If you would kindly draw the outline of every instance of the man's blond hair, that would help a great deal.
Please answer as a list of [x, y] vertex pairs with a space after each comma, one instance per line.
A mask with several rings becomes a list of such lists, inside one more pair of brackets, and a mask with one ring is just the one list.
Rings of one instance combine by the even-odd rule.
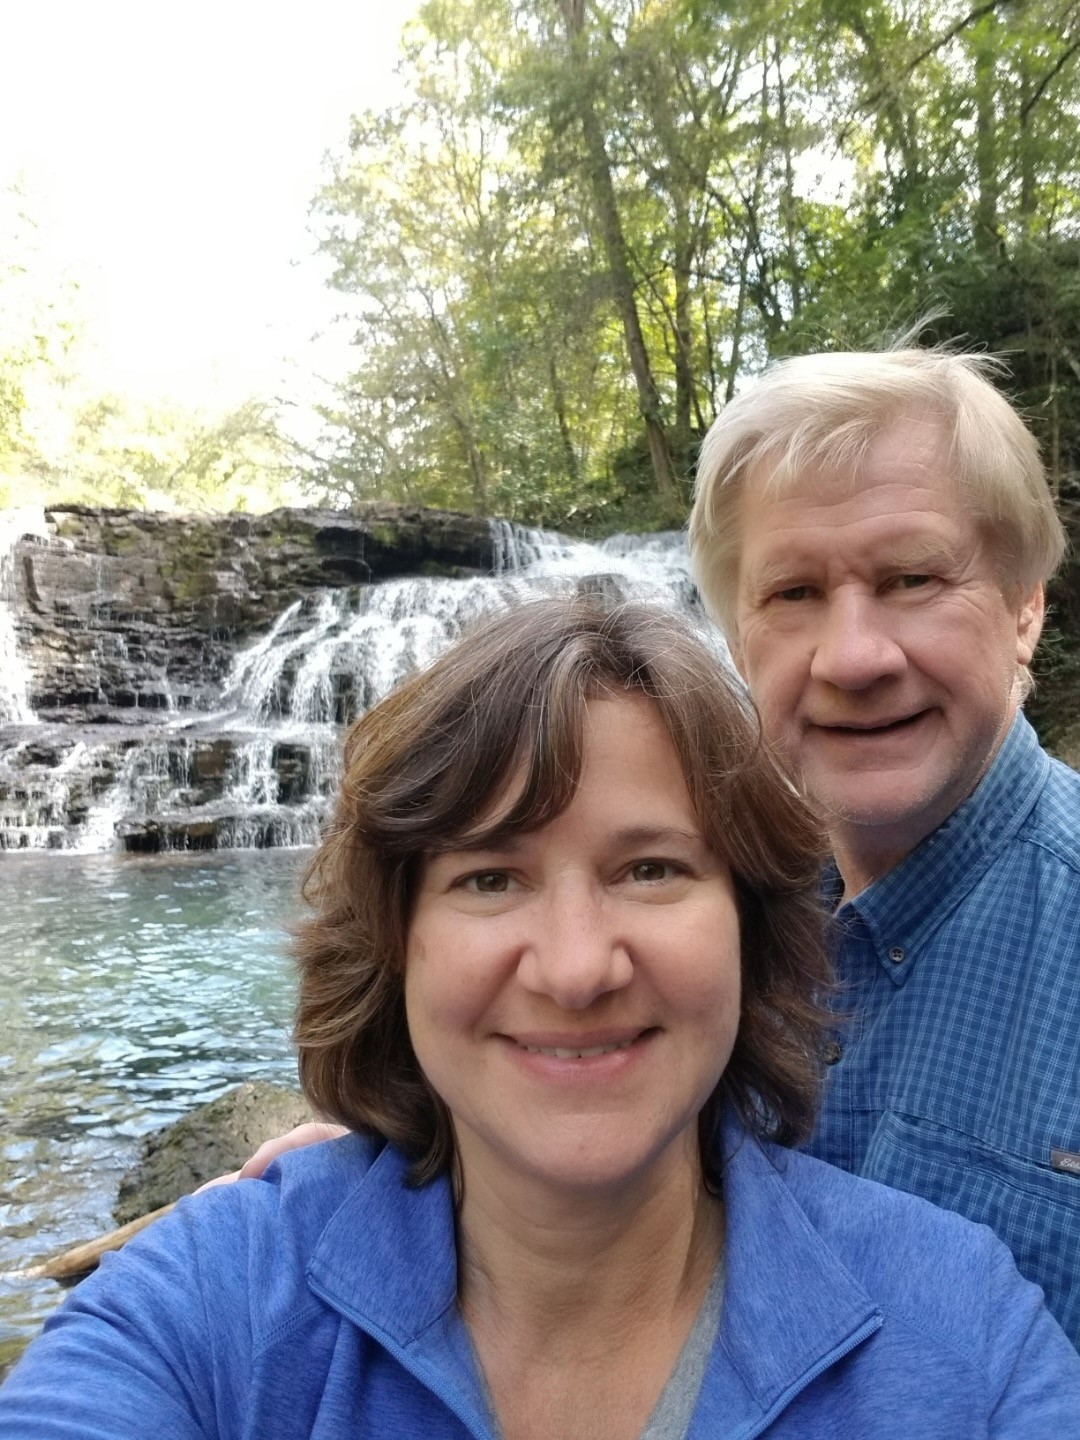
[[698, 464], [695, 500], [689, 524], [689, 547], [694, 574], [706, 605], [731, 640], [736, 638], [735, 605], [739, 571], [741, 491], [751, 473], [775, 493], [784, 493], [807, 468], [857, 476], [869, 446], [882, 431], [902, 419], [930, 419], [940, 422], [949, 441], [950, 473], [971, 506], [997, 556], [1003, 583], [1027, 591], [1049, 578], [1061, 560], [1067, 542], [1055, 509], [1035, 438], [990, 378], [1005, 367], [991, 357], [903, 345], [887, 351], [823, 353], [783, 360], [726, 406], [705, 437]]

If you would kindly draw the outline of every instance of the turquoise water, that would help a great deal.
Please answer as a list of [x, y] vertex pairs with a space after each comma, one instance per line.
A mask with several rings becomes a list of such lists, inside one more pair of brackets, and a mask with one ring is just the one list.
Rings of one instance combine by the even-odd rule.
[[137, 1154], [140, 1137], [247, 1079], [296, 1082], [288, 1037], [294, 989], [282, 922], [296, 913], [298, 877], [307, 856], [299, 852], [262, 851], [167, 857], [30, 855], [0, 857], [0, 1359], [33, 1333], [64, 1293], [51, 1281], [28, 1281], [11, 1273], [113, 1227], [111, 1211], [121, 1175]]

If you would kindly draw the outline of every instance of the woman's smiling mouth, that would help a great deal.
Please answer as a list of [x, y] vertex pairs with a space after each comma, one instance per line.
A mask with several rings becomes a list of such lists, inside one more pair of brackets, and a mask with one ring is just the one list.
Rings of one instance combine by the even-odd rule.
[[521, 1046], [530, 1054], [548, 1055], [561, 1059], [574, 1059], [591, 1058], [627, 1049], [632, 1045], [637, 1036], [629, 1039], [611, 1044], [577, 1048], [572, 1048], [561, 1046], [544, 1046], [524, 1044]]
[[546, 1062], [595, 1062], [627, 1054], [660, 1032], [657, 1026], [646, 1026], [641, 1028], [592, 1031], [576, 1035], [564, 1033], [543, 1032], [503, 1036], [522, 1059], [529, 1057], [530, 1064], [534, 1059], [542, 1065]]

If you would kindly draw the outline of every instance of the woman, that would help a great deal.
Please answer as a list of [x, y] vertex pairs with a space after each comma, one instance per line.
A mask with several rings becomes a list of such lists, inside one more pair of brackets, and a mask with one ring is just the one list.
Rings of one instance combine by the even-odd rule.
[[752, 720], [717, 664], [677, 621], [649, 610], [577, 599], [532, 603], [493, 620], [359, 721], [349, 737], [338, 816], [308, 875], [312, 916], [298, 933], [300, 1075], [312, 1104], [359, 1133], [283, 1158], [264, 1182], [220, 1188], [183, 1204], [77, 1290], [0, 1392], [0, 1434], [25, 1437], [437, 1436], [574, 1437], [1034, 1437], [1068, 1434], [1080, 1402], [1080, 1359], [989, 1231], [786, 1150], [811, 1123], [823, 1018], [815, 1003], [828, 983], [815, 894], [817, 834], [806, 811], [759, 743]]

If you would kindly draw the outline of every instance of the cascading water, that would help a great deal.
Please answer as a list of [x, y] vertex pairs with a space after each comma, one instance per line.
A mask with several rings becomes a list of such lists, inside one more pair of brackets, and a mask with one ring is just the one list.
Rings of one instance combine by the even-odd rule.
[[37, 727], [0, 758], [0, 849], [147, 850], [297, 846], [316, 842], [338, 778], [341, 730], [413, 669], [430, 661], [475, 618], [531, 593], [596, 585], [681, 608], [692, 604], [694, 594], [682, 535], [616, 536], [596, 545], [499, 521], [491, 524], [493, 574], [461, 579], [416, 578], [317, 590], [285, 607], [264, 636], [237, 654], [213, 711], [170, 713], [139, 733], [99, 734], [92, 725], [77, 736], [57, 736], [65, 727]]

